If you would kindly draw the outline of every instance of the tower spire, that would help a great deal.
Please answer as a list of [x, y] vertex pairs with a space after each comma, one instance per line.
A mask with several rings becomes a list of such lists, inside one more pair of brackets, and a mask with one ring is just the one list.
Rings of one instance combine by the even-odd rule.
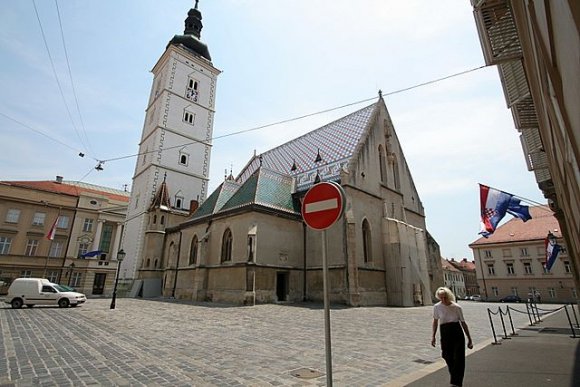
[[190, 9], [188, 13], [188, 17], [185, 20], [185, 26], [184, 35], [192, 35], [199, 39], [200, 39], [201, 31], [203, 27], [202, 21], [202, 17], [201, 13], [198, 9], [198, 4], [199, 0], [196, 0], [194, 8]]

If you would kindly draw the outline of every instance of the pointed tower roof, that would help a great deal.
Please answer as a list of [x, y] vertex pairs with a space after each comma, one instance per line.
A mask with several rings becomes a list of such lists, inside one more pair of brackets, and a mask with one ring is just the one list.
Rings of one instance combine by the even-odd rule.
[[172, 45], [181, 45], [185, 47], [195, 54], [204, 58], [211, 62], [211, 57], [207, 45], [200, 40], [201, 36], [201, 31], [203, 27], [202, 20], [202, 15], [198, 8], [198, 0], [195, 0], [195, 7], [189, 10], [187, 18], [185, 20], [185, 27], [183, 35], [175, 35], [171, 41], [169, 42], [167, 46]]
[[170, 200], [166, 182], [166, 173], [164, 179], [162, 183], [154, 197], [151, 205], [149, 210], [159, 209], [168, 211], [170, 208]]

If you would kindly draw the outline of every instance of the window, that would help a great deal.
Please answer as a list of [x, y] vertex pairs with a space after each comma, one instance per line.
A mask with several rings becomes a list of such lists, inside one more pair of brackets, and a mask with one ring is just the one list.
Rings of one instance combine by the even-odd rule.
[[21, 271], [20, 277], [25, 278], [31, 278], [32, 274], [31, 270], [23, 270], [25, 271]]
[[366, 263], [371, 262], [372, 258], [371, 247], [371, 234], [370, 227], [369, 223], [367, 219], [364, 219], [362, 225], [363, 250], [363, 254], [364, 262]]
[[189, 77], [186, 92], [186, 98], [195, 102], [199, 101], [198, 100], [198, 84], [197, 80], [190, 78]]
[[181, 209], [182, 207], [184, 198], [179, 196], [176, 196], [175, 199], [175, 208]]
[[380, 179], [381, 182], [385, 182], [386, 176], [385, 166], [384, 151], [382, 144], [378, 146], [379, 159]]
[[77, 272], [73, 272], [71, 278], [71, 282], [70, 286], [75, 287], [79, 287], [81, 286], [81, 282], [82, 274]]
[[577, 292], [575, 288], [573, 288], [575, 287], [571, 288], [572, 298], [576, 299], [577, 297]]
[[492, 252], [489, 250], [484, 250], [484, 254], [485, 258], [493, 258]]
[[518, 296], [518, 291], [517, 287], [511, 287], [511, 291], [512, 295]]
[[78, 254], [79, 257], [85, 254], [89, 251], [89, 243], [79, 243]]
[[555, 288], [551, 287], [552, 288], [548, 288], [548, 291], [549, 297], [553, 299], [556, 298], [556, 293]]
[[197, 262], [198, 248], [198, 240], [197, 236], [194, 236], [191, 245], [189, 260], [189, 264], [194, 266]]
[[162, 215], [160, 220], [160, 224], [163, 225], [164, 225], [165, 221], [164, 223], [164, 219], [165, 219], [163, 215]]
[[9, 209], [7, 212], [5, 220], [6, 223], [18, 223], [21, 211], [18, 209]]
[[226, 229], [223, 236], [222, 240], [221, 261], [224, 262], [231, 261], [232, 257], [232, 250], [233, 238], [230, 229]]
[[109, 223], [104, 223], [102, 231], [101, 238], [99, 245], [99, 250], [103, 251], [105, 253], [109, 253], [110, 249], [113, 231], [113, 225]]
[[180, 152], [179, 157], [179, 164], [187, 166], [188, 164], [188, 157], [189, 155], [185, 153]]
[[529, 256], [527, 248], [521, 248], [520, 251], [520, 255], [524, 257]]
[[45, 220], [46, 216], [46, 213], [36, 212], [33, 219], [32, 224], [33, 225], [41, 226], [44, 225]]
[[565, 273], [570, 274], [572, 273], [570, 263], [569, 261], [563, 261], [564, 265]]
[[29, 239], [27, 243], [27, 245], [25, 253], [26, 256], [35, 256], [36, 254], [39, 242], [38, 240], [33, 239]]
[[92, 232], [94, 220], [89, 218], [85, 218], [83, 226], [83, 232]]
[[488, 269], [488, 274], [492, 276], [496, 275], [495, 274], [495, 271], [494, 264], [489, 264], [487, 265]]
[[524, 267], [524, 270], [525, 274], [529, 275], [532, 274], [532, 270], [531, 263], [529, 262], [525, 262], [523, 263]]
[[12, 240], [12, 238], [8, 237], [2, 237], [4, 236], [0, 237], [0, 254], [4, 255], [9, 254]]
[[498, 287], [494, 286], [492, 288], [492, 292], [493, 296], [497, 297], [499, 294], [499, 292]]
[[62, 215], [58, 217], [57, 224], [57, 228], [62, 229], [67, 229], [69, 224], [69, 217], [67, 216]]
[[503, 257], [511, 257], [512, 255], [511, 249], [503, 249], [502, 252]]
[[507, 274], [509, 275], [513, 275], [515, 274], [514, 267], [513, 263], [506, 263]]
[[62, 241], [59, 241], [53, 240], [50, 247], [49, 257], [61, 257], [62, 255], [63, 249], [63, 245], [64, 245]]
[[54, 283], [58, 283], [58, 279], [59, 273], [58, 271], [49, 271], [46, 278], [51, 282]]
[[186, 110], [184, 110], [183, 121], [191, 125], [194, 125], [195, 115], [195, 114]]

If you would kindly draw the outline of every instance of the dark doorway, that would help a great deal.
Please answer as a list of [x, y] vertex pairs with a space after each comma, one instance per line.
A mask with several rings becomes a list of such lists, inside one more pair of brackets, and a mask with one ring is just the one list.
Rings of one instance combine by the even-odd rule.
[[276, 284], [276, 293], [278, 301], [287, 301], [288, 295], [288, 281], [289, 273], [287, 272], [279, 272], [277, 273]]
[[104, 291], [105, 282], [106, 278], [106, 274], [104, 273], [96, 273], [93, 285], [93, 289], [92, 294], [95, 295], [102, 295]]

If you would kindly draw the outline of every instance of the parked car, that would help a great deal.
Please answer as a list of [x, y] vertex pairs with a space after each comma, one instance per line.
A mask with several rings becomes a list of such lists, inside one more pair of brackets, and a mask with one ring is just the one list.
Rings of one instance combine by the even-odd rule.
[[70, 306], [75, 307], [86, 302], [86, 297], [83, 293], [70, 292], [56, 284], [50, 282], [49, 280], [40, 278], [18, 278], [13, 281], [8, 290], [8, 294], [5, 298], [4, 302], [10, 304], [13, 309], [18, 309], [25, 305], [30, 308], [36, 305], [57, 305], [62, 308], [66, 308]]
[[59, 290], [63, 291], [72, 292], [76, 292], [76, 289], [67, 285], [62, 284], [58, 284]]
[[518, 303], [522, 301], [520, 297], [515, 295], [508, 295], [500, 299], [500, 302], [516, 302]]
[[474, 301], [482, 301], [482, 299], [480, 295], [472, 295], [470, 299]]

